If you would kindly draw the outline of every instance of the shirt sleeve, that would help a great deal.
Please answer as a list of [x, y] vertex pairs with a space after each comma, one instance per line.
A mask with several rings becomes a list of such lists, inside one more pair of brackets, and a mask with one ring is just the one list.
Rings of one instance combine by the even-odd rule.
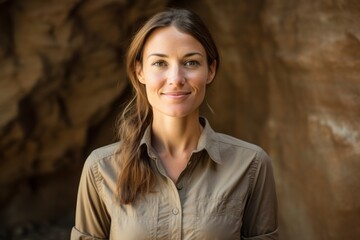
[[109, 238], [110, 224], [110, 216], [108, 212], [101, 196], [100, 187], [101, 176], [98, 171], [97, 158], [95, 153], [93, 152], [88, 158], [85, 163], [80, 180], [77, 199], [76, 212], [75, 225], [72, 230], [71, 235], [71, 240], [88, 240], [107, 239]]
[[251, 177], [250, 194], [245, 207], [241, 239], [246, 240], [277, 240], [278, 238], [277, 200], [273, 172], [270, 159], [264, 151], [260, 151], [259, 158], [255, 160], [251, 170]]

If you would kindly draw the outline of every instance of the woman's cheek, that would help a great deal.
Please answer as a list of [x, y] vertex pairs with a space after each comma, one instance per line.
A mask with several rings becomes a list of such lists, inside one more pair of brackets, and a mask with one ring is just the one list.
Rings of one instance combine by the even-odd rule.
[[154, 83], [154, 84], [158, 84], [167, 78], [165, 77], [166, 75], [162, 72], [153, 72], [149, 74], [149, 77], [150, 81]]

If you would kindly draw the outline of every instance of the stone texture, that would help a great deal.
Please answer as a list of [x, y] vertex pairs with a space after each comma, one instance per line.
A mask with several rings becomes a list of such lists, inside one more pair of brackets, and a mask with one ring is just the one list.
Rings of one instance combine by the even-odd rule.
[[269, 143], [270, 153], [276, 161], [276, 168], [282, 230], [285, 239], [356, 239], [360, 234], [360, 230], [357, 226], [360, 220], [360, 195], [359, 190], [360, 177], [358, 173], [360, 169], [360, 125], [358, 119], [360, 115], [360, 35], [360, 3], [356, 1], [314, 1], [310, 3], [304, 3], [300, 1], [268, 1], [263, 16], [264, 27], [273, 41], [271, 46], [273, 53], [267, 60], [268, 65], [275, 71], [269, 71], [270, 93], [270, 116], [268, 120]]
[[[83, 160], [90, 150], [113, 140], [113, 122], [122, 102], [129, 94], [124, 73], [123, 58], [129, 38], [141, 21], [166, 6], [186, 7], [199, 13], [208, 24], [219, 46], [222, 59], [220, 72], [208, 92], [207, 101], [214, 110], [213, 115], [205, 105], [203, 111], [217, 129], [263, 146], [273, 159], [278, 194], [281, 239], [303, 240], [334, 239], [356, 239], [360, 234], [360, 194], [358, 190], [360, 183], [360, 123], [360, 24], [360, 3], [356, 0], [317, 1], [273, 0], [235, 1], [231, 0], [167, 1], [127, 1], [123, 0], [89, 1], [72, 0], [60, 1], [9, 1], [0, 1], [0, 185], [1, 219], [6, 219], [9, 225], [24, 221], [42, 221], [69, 210], [72, 215], [78, 178]], [[29, 202], [35, 207], [27, 211]], [[68, 199], [59, 203], [54, 199]]]

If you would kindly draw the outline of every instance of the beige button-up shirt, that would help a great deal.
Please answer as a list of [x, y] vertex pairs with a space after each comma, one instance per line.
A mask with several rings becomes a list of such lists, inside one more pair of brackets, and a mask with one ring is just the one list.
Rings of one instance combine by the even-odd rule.
[[121, 205], [116, 199], [116, 163], [114, 157], [114, 153], [119, 143], [103, 147], [92, 152], [85, 163], [79, 186], [76, 214], [76, 222], [71, 234], [71, 240], [81, 239], [83, 240], [92, 239], [135, 240], [151, 239], [172, 240], [216, 240], [257, 239], [255, 240], [277, 239], [277, 205], [273, 173], [270, 160], [266, 153], [259, 147], [221, 133], [214, 132], [206, 120], [200, 117], [204, 129], [198, 143], [197, 149], [193, 152], [187, 167], [180, 175], [176, 184], [169, 178], [151, 146], [151, 131], [149, 126], [144, 135], [140, 147], [146, 147], [151, 165], [160, 178], [153, 192], [138, 199], [135, 204]]

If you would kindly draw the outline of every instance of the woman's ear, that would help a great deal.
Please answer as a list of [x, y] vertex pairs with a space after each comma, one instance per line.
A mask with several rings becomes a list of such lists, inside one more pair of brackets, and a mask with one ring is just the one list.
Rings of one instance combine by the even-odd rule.
[[209, 69], [207, 81], [206, 83], [209, 84], [214, 80], [216, 74], [216, 70], [217, 62], [216, 60], [213, 60], [209, 67]]
[[138, 61], [136, 61], [136, 67], [135, 65], [136, 71], [136, 75], [138, 79], [141, 82], [139, 83], [145, 84], [144, 78], [143, 77], [143, 73], [141, 63]]

